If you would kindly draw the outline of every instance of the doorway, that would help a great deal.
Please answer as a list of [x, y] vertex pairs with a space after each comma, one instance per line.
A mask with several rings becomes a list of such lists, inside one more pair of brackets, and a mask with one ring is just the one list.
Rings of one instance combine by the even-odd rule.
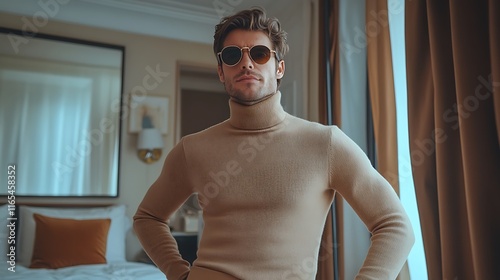
[[208, 128], [229, 118], [229, 107], [228, 102], [229, 98], [220, 82], [215, 68], [180, 64], [179, 67], [179, 73], [178, 124], [178, 140], [182, 137]]

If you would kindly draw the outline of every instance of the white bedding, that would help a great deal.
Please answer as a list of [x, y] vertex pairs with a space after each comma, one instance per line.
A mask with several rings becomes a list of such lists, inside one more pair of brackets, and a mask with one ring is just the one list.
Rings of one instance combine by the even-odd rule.
[[93, 265], [82, 265], [63, 268], [54, 270], [50, 269], [31, 269], [21, 266], [16, 266], [15, 272], [11, 272], [4, 267], [0, 272], [0, 279], [5, 280], [60, 280], [64, 279], [75, 280], [157, 280], [166, 280], [165, 276], [158, 268], [153, 265], [135, 262], [114, 262], [116, 263]]

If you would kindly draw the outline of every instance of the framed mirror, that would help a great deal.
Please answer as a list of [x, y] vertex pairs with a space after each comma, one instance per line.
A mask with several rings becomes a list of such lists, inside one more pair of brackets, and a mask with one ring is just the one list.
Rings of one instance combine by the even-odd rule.
[[[118, 197], [119, 163], [121, 121], [120, 114], [122, 95], [124, 64], [124, 47], [42, 34], [22, 32], [18, 30], [0, 28], [0, 101], [0, 153], [1, 163], [0, 182], [7, 182], [7, 172], [15, 167], [15, 196], [93, 197]], [[8, 195], [8, 188], [1, 188], [0, 195]]]

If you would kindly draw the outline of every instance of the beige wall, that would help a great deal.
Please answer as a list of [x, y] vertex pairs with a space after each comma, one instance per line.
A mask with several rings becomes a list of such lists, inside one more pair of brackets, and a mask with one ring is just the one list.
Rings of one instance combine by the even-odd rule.
[[[136, 135], [127, 133], [128, 118], [123, 120], [121, 138], [119, 198], [110, 199], [89, 198], [71, 199], [66, 198], [58, 199], [17, 198], [17, 202], [58, 203], [86, 203], [93, 204], [98, 203], [115, 204], [119, 203], [127, 205], [127, 215], [132, 216], [149, 186], [156, 178], [160, 172], [164, 157], [173, 146], [175, 141], [174, 129], [176, 86], [177, 61], [196, 63], [215, 66], [215, 60], [210, 45], [179, 41], [156, 37], [139, 35], [50, 21], [47, 25], [40, 27], [38, 32], [49, 34], [76, 38], [125, 46], [125, 53], [124, 98], [128, 101], [128, 96], [134, 87], [142, 85], [144, 76], [149, 75], [145, 67], [156, 69], [157, 65], [162, 72], [170, 73], [154, 90], [147, 92], [156, 95], [161, 95], [170, 97], [168, 118], [169, 126], [169, 132], [165, 138], [165, 147], [162, 160], [149, 166], [140, 161], [136, 155]], [[9, 28], [22, 29], [24, 24], [20, 17], [3, 13], [0, 13], [0, 26]]]

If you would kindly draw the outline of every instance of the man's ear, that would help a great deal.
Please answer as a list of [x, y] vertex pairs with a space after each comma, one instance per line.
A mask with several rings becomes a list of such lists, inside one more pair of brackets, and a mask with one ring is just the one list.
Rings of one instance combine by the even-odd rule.
[[283, 78], [285, 70], [285, 64], [284, 60], [282, 60], [278, 62], [276, 73], [277, 77], [275, 78], [279, 79]]
[[224, 75], [222, 68], [222, 66], [220, 63], [217, 68], [217, 70], [220, 82], [224, 83], [225, 82]]

